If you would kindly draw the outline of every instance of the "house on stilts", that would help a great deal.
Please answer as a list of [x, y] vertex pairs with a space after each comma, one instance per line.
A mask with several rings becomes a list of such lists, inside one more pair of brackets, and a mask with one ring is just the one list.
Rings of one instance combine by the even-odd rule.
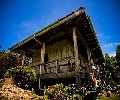
[[[59, 19], [41, 30], [38, 31], [32, 35], [20, 42], [10, 48], [10, 51], [13, 52], [18, 53], [23, 55], [22, 64], [23, 66], [24, 64], [25, 56], [29, 56], [32, 58], [32, 62], [30, 66], [34, 68], [35, 69], [38, 76], [39, 83], [38, 85], [40, 89], [44, 87], [44, 85], [51, 85], [56, 83], [73, 84], [77, 84], [77, 87], [80, 87], [84, 80], [91, 80], [90, 72], [91, 73], [95, 72], [94, 73], [95, 77], [99, 75], [99, 69], [103, 64], [103, 60], [104, 60], [101, 48], [100, 46], [90, 18], [86, 13], [84, 8], [80, 7], [78, 10], [66, 16], [61, 19]], [[96, 68], [92, 68], [93, 64]]]

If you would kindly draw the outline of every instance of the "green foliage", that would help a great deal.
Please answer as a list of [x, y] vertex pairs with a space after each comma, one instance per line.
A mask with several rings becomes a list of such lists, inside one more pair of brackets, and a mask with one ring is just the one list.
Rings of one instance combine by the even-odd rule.
[[116, 49], [116, 58], [118, 66], [120, 66], [120, 45], [118, 45]]
[[4, 80], [5, 79], [0, 79], [0, 89], [2, 87]]
[[109, 67], [113, 69], [117, 68], [116, 67], [116, 62], [115, 57], [111, 56], [111, 57], [107, 54], [109, 53], [105, 53], [104, 60], [105, 58], [105, 66]]
[[115, 81], [111, 80], [110, 80], [109, 84], [112, 86], [117, 86], [117, 83]]
[[117, 74], [118, 82], [120, 85], [120, 45], [118, 45], [116, 49], [116, 56], [117, 66], [116, 70]]
[[81, 95], [79, 94], [75, 94], [71, 93], [72, 89], [70, 86], [65, 86], [61, 83], [62, 84], [57, 84], [52, 86], [48, 86], [47, 90], [45, 86], [44, 89], [44, 100], [75, 100], [79, 99], [80, 100], [81, 99]]
[[14, 67], [18, 64], [16, 55], [13, 54], [9, 52], [7, 52], [3, 50], [4, 51], [0, 51], [0, 78], [4, 78], [4, 74], [7, 70], [8, 69], [12, 67]]
[[[116, 57], [111, 56], [111, 57], [106, 53], [104, 57], [105, 61], [105, 65], [104, 63], [106, 69], [110, 70], [109, 71], [109, 72], [106, 73], [105, 71], [105, 73], [107, 77], [106, 76], [106, 81], [108, 81], [108, 84], [110, 82], [110, 84], [119, 83], [120, 83], [120, 66], [119, 68], [120, 64], [119, 66], [120, 58], [120, 45], [118, 45], [116, 49]], [[110, 71], [112, 73], [111, 76], [111, 78], [110, 80], [108, 79]], [[111, 79], [112, 81], [110, 81]]]
[[103, 95], [99, 98], [101, 99], [95, 99], [98, 100], [120, 100], [120, 97], [116, 95], [113, 93], [111, 93], [110, 97], [107, 97]]
[[[104, 57], [105, 61], [105, 70], [106, 68], [108, 72], [102, 72], [104, 73], [106, 77], [105, 78], [106, 83], [109, 84], [113, 84], [117, 82], [118, 80], [117, 81], [118, 77], [117, 79], [116, 68], [117, 68], [116, 65], [116, 61], [115, 57], [111, 56], [111, 58], [106, 52]], [[110, 73], [111, 73], [111, 74], [110, 75]], [[111, 80], [111, 81], [110, 82], [110, 80]]]
[[6, 77], [4, 78], [8, 78], [12, 77], [15, 82], [15, 84], [21, 87], [22, 88], [27, 89], [31, 89], [33, 84], [34, 84], [34, 81], [35, 83], [37, 78], [36, 75], [35, 70], [28, 66], [19, 66], [12, 68], [7, 70], [7, 71], [4, 76]]

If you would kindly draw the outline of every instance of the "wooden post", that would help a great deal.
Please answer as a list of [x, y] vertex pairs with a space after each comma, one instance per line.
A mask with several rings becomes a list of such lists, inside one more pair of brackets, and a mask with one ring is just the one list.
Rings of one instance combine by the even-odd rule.
[[81, 81], [80, 76], [76, 76], [76, 81], [77, 89], [81, 88]]
[[70, 59], [68, 59], [68, 71], [70, 71], [71, 63], [70, 64]]
[[39, 91], [41, 88], [41, 82], [40, 77], [42, 73], [41, 67], [43, 66], [40, 64], [39, 69]]
[[43, 42], [41, 49], [41, 64], [42, 62], [41, 69], [41, 74], [45, 73], [44, 72], [44, 61], [45, 49], [45, 42]]
[[25, 58], [25, 53], [24, 51], [22, 58], [22, 66], [24, 66]]
[[56, 75], [58, 72], [58, 61], [56, 61]]
[[70, 71], [72, 71], [73, 70], [72, 59], [70, 59]]
[[41, 67], [42, 67], [40, 63], [39, 69], [39, 73], [41, 76], [42, 72]]
[[39, 76], [39, 91], [41, 88], [41, 81]]
[[[40, 75], [42, 75], [44, 72], [44, 61], [45, 49], [45, 42], [43, 42], [41, 49], [41, 62], [39, 70]], [[39, 76], [39, 91], [41, 88], [41, 81]]]
[[[89, 68], [91, 68], [91, 53], [88, 48], [87, 46], [87, 50], [88, 60], [88, 64]], [[90, 70], [88, 71], [91, 72]]]
[[97, 70], [99, 74], [100, 72], [100, 68], [98, 64], [97, 65]]
[[75, 61], [75, 71], [79, 72], [80, 70], [79, 64], [78, 53], [78, 48], [77, 41], [76, 28], [74, 26], [73, 31], [73, 36], [74, 48]]

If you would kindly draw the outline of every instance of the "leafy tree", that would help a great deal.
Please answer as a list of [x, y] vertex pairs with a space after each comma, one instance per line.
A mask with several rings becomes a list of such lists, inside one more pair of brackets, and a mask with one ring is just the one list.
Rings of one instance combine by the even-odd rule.
[[105, 58], [105, 66], [110, 68], [111, 69], [115, 69], [116, 67], [116, 62], [115, 57], [111, 56], [111, 57], [107, 54], [109, 53], [105, 53], [104, 60]]
[[[9, 54], [8, 53], [4, 51], [0, 51], [0, 71], [1, 75], [0, 73], [0, 78], [3, 78], [4, 77], [4, 73], [5, 73], [9, 66], [7, 66], [9, 57], [8, 58]], [[10, 63], [10, 65], [11, 65], [11, 64]]]
[[[111, 57], [106, 53], [104, 57], [105, 61], [105, 67], [108, 71], [109, 72], [105, 72], [105, 76], [108, 76], [106, 78], [106, 80], [108, 80], [109, 73], [111, 73], [111, 81], [113, 81], [117, 83], [120, 83], [120, 45], [118, 45], [116, 49], [116, 56], [115, 57], [111, 56]], [[107, 75], [107, 74], [108, 74], [108, 75]]]
[[116, 58], [118, 66], [120, 67], [120, 45], [118, 45], [116, 49]]
[[28, 66], [19, 66], [12, 68], [7, 70], [7, 71], [4, 76], [6, 77], [4, 78], [11, 78], [12, 77], [16, 85], [21, 87], [22, 88], [27, 89], [25, 88], [30, 89], [31, 89], [33, 84], [35, 83], [37, 78], [35, 70]]
[[[111, 56], [111, 58], [106, 52], [104, 57], [105, 61], [105, 68], [104, 72], [105, 70], [104, 74], [106, 74], [103, 76], [106, 76], [105, 79], [108, 84], [110, 84], [112, 82], [113, 84], [113, 82], [116, 83], [117, 82], [118, 84], [118, 80], [116, 68], [117, 68], [116, 63], [116, 57]], [[111, 82], [110, 81], [111, 79]]]
[[0, 51], [0, 78], [4, 78], [4, 74], [7, 70], [8, 69], [12, 67], [14, 67], [18, 65], [19, 65], [19, 63], [16, 55], [12, 53], [8, 52], [7, 52], [3, 50], [4, 51]]
[[116, 74], [118, 81], [119, 85], [120, 83], [120, 44], [119, 44], [116, 49], [116, 57], [117, 65], [116, 70]]
[[[11, 67], [21, 66], [22, 62], [22, 55], [20, 54], [9, 52], [7, 52], [3, 50], [4, 51], [0, 51], [0, 79], [4, 78], [4, 74], [7, 70], [8, 69], [13, 68]], [[29, 65], [30, 57], [26, 57], [25, 62], [25, 64], [23, 65], [28, 66]]]
[[105, 58], [105, 66], [111, 66], [111, 60], [109, 55], [107, 54], [109, 53], [105, 53], [104, 60]]

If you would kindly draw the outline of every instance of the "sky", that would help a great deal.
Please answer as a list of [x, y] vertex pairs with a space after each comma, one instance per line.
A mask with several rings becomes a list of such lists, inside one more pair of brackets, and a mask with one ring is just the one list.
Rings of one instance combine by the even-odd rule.
[[12, 46], [26, 38], [32, 34], [60, 18], [64, 17], [74, 11], [78, 10], [81, 6], [85, 8], [86, 12], [90, 17], [94, 27], [96, 34], [102, 50], [103, 54], [107, 53], [111, 56], [115, 56], [116, 45], [120, 44], [120, 0], [0, 0], [0, 44], [2, 47], [0, 50], [6, 50], [6, 51]]

